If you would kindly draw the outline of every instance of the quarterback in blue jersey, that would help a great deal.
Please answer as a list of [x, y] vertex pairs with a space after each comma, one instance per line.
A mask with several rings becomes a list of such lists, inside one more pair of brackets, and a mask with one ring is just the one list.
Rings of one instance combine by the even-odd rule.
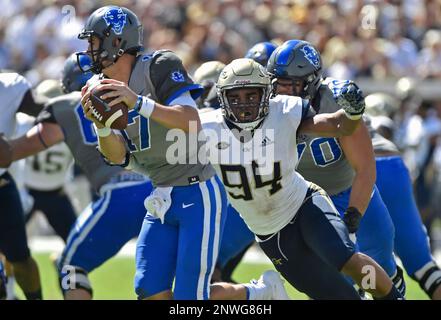
[[[155, 188], [145, 202], [148, 211], [143, 223], [137, 243], [135, 289], [139, 299], [210, 299], [218, 290], [223, 291], [224, 285], [216, 285], [212, 290], [210, 282], [217, 258], [220, 240], [222, 236], [227, 206], [227, 199], [224, 187], [210, 164], [202, 162], [194, 157], [204, 145], [198, 142], [194, 153], [185, 148], [185, 161], [173, 164], [167, 157], [167, 151], [174, 142], [167, 139], [169, 130], [178, 129], [188, 138], [190, 134], [198, 134], [191, 128], [192, 121], [197, 129], [200, 122], [195, 100], [201, 93], [202, 87], [192, 81], [179, 58], [170, 50], [159, 50], [151, 54], [144, 54], [142, 46], [142, 26], [137, 16], [126, 7], [106, 6], [94, 11], [88, 19], [84, 29], [79, 35], [80, 39], [89, 40], [88, 52], [79, 53], [78, 57], [89, 55], [93, 61], [93, 72], [99, 74], [97, 90], [106, 89], [111, 91], [101, 95], [101, 99], [113, 98], [109, 106], [124, 101], [129, 111], [129, 122], [126, 130], [112, 130], [99, 121], [94, 112], [90, 98], [92, 86], [85, 86], [82, 91], [82, 103], [86, 117], [94, 122], [99, 142], [99, 149], [109, 163], [119, 166], [128, 166], [134, 171], [148, 175]], [[282, 293], [287, 296], [277, 273], [267, 274], [261, 280], [272, 279], [278, 281]], [[241, 285], [239, 294], [244, 300], [249, 292], [251, 298], [255, 298], [253, 288], [248, 289]]]

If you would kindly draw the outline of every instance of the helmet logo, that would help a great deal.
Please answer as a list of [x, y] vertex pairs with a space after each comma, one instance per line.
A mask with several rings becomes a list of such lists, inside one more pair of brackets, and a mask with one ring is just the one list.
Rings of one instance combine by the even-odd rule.
[[245, 79], [241, 80], [236, 80], [235, 79], [234, 84], [240, 84], [238, 85], [243, 84], [247, 84], [251, 83], [251, 80]]
[[312, 46], [308, 45], [304, 45], [300, 50], [304, 53], [304, 57], [317, 69], [321, 68], [320, 67], [320, 59], [319, 55], [315, 49]]
[[176, 82], [185, 82], [185, 78], [182, 72], [178, 70], [179, 71], [175, 71], [171, 73], [171, 79]]
[[107, 26], [111, 26], [111, 29], [116, 33], [114, 34], [120, 35], [122, 32], [125, 25], [127, 21], [127, 16], [128, 15], [123, 12], [122, 8], [112, 8], [105, 13], [103, 17], [107, 25]]

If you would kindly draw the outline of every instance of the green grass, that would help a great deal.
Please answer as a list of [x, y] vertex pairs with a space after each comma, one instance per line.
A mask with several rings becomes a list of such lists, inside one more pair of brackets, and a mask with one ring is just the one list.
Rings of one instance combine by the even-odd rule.
[[[133, 289], [133, 281], [135, 270], [134, 262], [133, 258], [116, 257], [110, 260], [98, 269], [91, 273], [90, 277], [94, 290], [94, 299], [106, 300], [111, 299], [132, 300], [137, 299]], [[57, 300], [62, 298], [58, 285], [57, 276], [54, 268], [49, 259], [49, 254], [34, 254], [40, 269], [40, 274], [42, 282], [44, 299], [53, 299]], [[241, 263], [235, 271], [233, 277], [236, 281], [243, 282], [249, 282], [252, 278], [257, 279], [265, 270], [272, 269], [272, 265], [264, 264], [259, 264]], [[407, 290], [407, 299], [423, 300], [428, 298], [425, 294], [419, 287], [417, 283], [406, 276]], [[308, 299], [305, 295], [300, 293], [287, 283], [286, 285], [288, 293], [292, 299]], [[21, 292], [18, 288], [17, 293], [19, 298], [23, 299]]]

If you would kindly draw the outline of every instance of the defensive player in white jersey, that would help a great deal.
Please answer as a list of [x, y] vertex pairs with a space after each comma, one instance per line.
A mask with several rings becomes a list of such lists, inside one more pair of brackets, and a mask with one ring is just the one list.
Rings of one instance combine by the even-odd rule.
[[[367, 267], [375, 274], [375, 285], [363, 288], [379, 299], [403, 299], [383, 269], [370, 257], [356, 252], [346, 227], [326, 193], [319, 187], [305, 180], [295, 170], [297, 162], [296, 136], [299, 132], [329, 136], [349, 135], [358, 127], [365, 106], [354, 108], [344, 102], [345, 108], [334, 113], [305, 118], [305, 111], [309, 106], [306, 101], [299, 98], [284, 96], [269, 99], [271, 89], [270, 78], [262, 66], [250, 59], [237, 59], [225, 67], [219, 78], [217, 86], [222, 109], [200, 115], [201, 123], [207, 138], [208, 158], [222, 179], [229, 196], [229, 200], [255, 234], [261, 247], [277, 269], [293, 286], [315, 299], [358, 299], [358, 295], [352, 286], [347, 283], [340, 272], [353, 278], [361, 288]], [[345, 100], [345, 94], [338, 97]]]
[[[19, 192], [24, 214], [26, 225], [37, 211], [42, 213], [57, 235], [59, 236], [66, 242], [70, 229], [76, 219], [76, 215], [74, 209], [68, 196], [64, 190], [64, 186], [67, 180], [73, 173], [73, 158], [68, 148], [64, 143], [60, 143], [49, 148], [49, 149], [31, 157], [14, 162], [8, 169], [16, 183]], [[14, 137], [18, 137], [24, 134], [33, 127], [36, 120], [35, 117], [30, 116], [19, 111], [16, 115], [16, 121], [17, 125]], [[7, 272], [7, 299], [12, 300], [17, 299], [15, 288], [15, 278], [9, 264], [5, 264]], [[50, 92], [42, 89], [48, 88], [48, 84], [56, 80], [44, 80], [35, 90], [36, 93], [44, 97], [50, 98]]]
[[[27, 299], [42, 299], [40, 280], [38, 267], [35, 261], [31, 256], [28, 246], [24, 223], [23, 210], [15, 182], [6, 169], [0, 169], [0, 250], [5, 256], [8, 261], [12, 264], [17, 282], [23, 291]], [[16, 73], [0, 73], [0, 102], [1, 106], [0, 123], [0, 134], [9, 137], [14, 133], [16, 122], [15, 115], [19, 111], [32, 115], [37, 115], [41, 109], [44, 101], [39, 101], [35, 99], [31, 89], [30, 83], [23, 77]], [[7, 168], [12, 159], [4, 159], [0, 164]]]
[[[74, 223], [76, 219], [75, 211], [71, 202], [64, 189], [64, 185], [73, 174], [73, 158], [69, 149], [66, 144], [64, 142], [54, 145], [47, 149], [23, 160], [24, 164], [22, 171], [22, 182], [25, 189], [33, 199], [33, 205], [28, 212], [25, 212], [25, 221], [27, 222], [31, 219], [35, 212], [40, 211], [44, 215], [56, 234], [66, 242], [71, 227]], [[40, 95], [49, 98], [53, 98], [63, 94], [57, 80], [45, 80], [36, 87], [35, 91]], [[36, 118], [19, 113], [17, 116], [18, 127], [15, 136], [18, 137], [24, 134], [34, 126]]]

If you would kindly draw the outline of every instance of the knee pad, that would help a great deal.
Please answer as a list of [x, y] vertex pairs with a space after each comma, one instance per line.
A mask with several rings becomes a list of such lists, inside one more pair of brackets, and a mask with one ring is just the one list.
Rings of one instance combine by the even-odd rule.
[[82, 289], [88, 291], [92, 295], [93, 291], [89, 280], [87, 271], [79, 267], [74, 266], [70, 265], [64, 265], [60, 271], [60, 275], [59, 282], [63, 295], [69, 290]]
[[432, 298], [432, 296], [435, 291], [441, 283], [441, 271], [438, 265], [433, 261], [431, 261], [425, 265], [417, 271], [411, 277], [418, 282], [422, 290], [425, 291], [428, 296]]

